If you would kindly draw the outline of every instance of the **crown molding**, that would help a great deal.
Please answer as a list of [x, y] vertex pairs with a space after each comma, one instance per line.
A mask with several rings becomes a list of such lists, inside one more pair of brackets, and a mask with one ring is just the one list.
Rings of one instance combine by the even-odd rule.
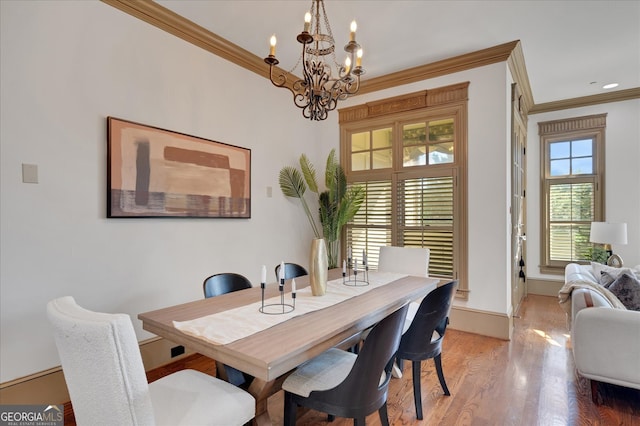
[[533, 96], [526, 68], [524, 56], [521, 44], [519, 40], [515, 45], [507, 61], [514, 82], [519, 86], [520, 100], [520, 108], [525, 117], [526, 116], [534, 104]]
[[508, 43], [469, 53], [431, 63], [407, 69], [362, 81], [360, 87], [358, 94], [363, 94], [433, 78], [478, 67], [500, 62], [506, 62], [514, 49], [519, 43], [519, 41], [513, 41]]
[[[483, 66], [501, 62], [508, 62], [513, 78], [519, 85], [524, 98], [525, 110], [534, 103], [525, 66], [520, 41], [517, 40], [488, 48], [373, 78], [362, 81], [358, 94], [364, 94]], [[263, 77], [269, 80], [269, 67], [263, 59], [166, 8], [151, 0], [100, 0], [103, 2], [150, 24]], [[291, 88], [292, 82], [300, 78], [276, 66], [274, 71], [287, 75], [287, 87]]]
[[587, 96], [539, 104], [534, 105], [529, 111], [529, 114], [535, 114], [575, 108], [600, 104], [616, 102], [640, 98], [640, 87], [622, 90]]

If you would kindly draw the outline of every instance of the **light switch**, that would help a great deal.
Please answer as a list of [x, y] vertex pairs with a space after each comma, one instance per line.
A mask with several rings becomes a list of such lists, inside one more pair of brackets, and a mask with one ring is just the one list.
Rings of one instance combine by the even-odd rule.
[[38, 183], [38, 166], [34, 164], [26, 164], [22, 163], [22, 177], [23, 183]]

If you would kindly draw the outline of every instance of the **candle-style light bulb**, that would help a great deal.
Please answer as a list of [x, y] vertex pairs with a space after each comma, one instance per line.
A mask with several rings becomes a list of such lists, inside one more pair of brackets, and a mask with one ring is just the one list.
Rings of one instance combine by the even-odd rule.
[[357, 50], [356, 59], [356, 67], [361, 67], [362, 65], [363, 48], [362, 50], [361, 48]]
[[275, 34], [271, 36], [270, 41], [270, 51], [269, 55], [271, 56], [275, 56], [277, 39], [276, 38]]
[[304, 27], [303, 31], [305, 32], [309, 32], [311, 23], [311, 14], [308, 12], [306, 12], [304, 18]]
[[345, 73], [348, 74], [350, 73], [351, 69], [351, 59], [348, 57], [346, 57], [345, 62]]
[[357, 25], [355, 20], [354, 19], [351, 23], [350, 28], [350, 41], [355, 41], [356, 32], [357, 28]]

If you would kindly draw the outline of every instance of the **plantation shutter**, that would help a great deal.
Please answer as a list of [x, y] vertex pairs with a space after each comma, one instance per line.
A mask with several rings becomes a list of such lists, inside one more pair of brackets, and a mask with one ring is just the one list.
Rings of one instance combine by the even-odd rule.
[[565, 261], [569, 262], [590, 259], [589, 252], [591, 246], [589, 241], [591, 221], [595, 221], [595, 179], [575, 179], [571, 182], [551, 182], [548, 187], [549, 223], [549, 252], [551, 261]]
[[361, 207], [351, 222], [346, 227], [347, 231], [346, 236], [348, 246], [352, 247], [354, 257], [361, 259], [363, 250], [367, 253], [369, 265], [372, 269], [376, 269], [378, 264], [379, 247], [391, 245], [392, 209], [392, 184], [390, 180], [357, 182], [353, 184], [364, 187], [366, 196]]
[[453, 232], [454, 218], [454, 180], [452, 176], [437, 176], [435, 177], [425, 177], [398, 179], [396, 197], [396, 214], [398, 231], [396, 245], [409, 247], [426, 247], [430, 249], [429, 275], [446, 278], [453, 278], [453, 254], [454, 236]]

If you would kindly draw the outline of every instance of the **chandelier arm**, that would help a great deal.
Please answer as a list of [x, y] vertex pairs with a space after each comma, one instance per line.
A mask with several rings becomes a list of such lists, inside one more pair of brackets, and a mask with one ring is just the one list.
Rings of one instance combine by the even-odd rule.
[[270, 80], [274, 86], [291, 90], [287, 85], [286, 86], [288, 80], [286, 75], [282, 72], [275, 76], [274, 75], [273, 65], [271, 65], [270, 68]]

